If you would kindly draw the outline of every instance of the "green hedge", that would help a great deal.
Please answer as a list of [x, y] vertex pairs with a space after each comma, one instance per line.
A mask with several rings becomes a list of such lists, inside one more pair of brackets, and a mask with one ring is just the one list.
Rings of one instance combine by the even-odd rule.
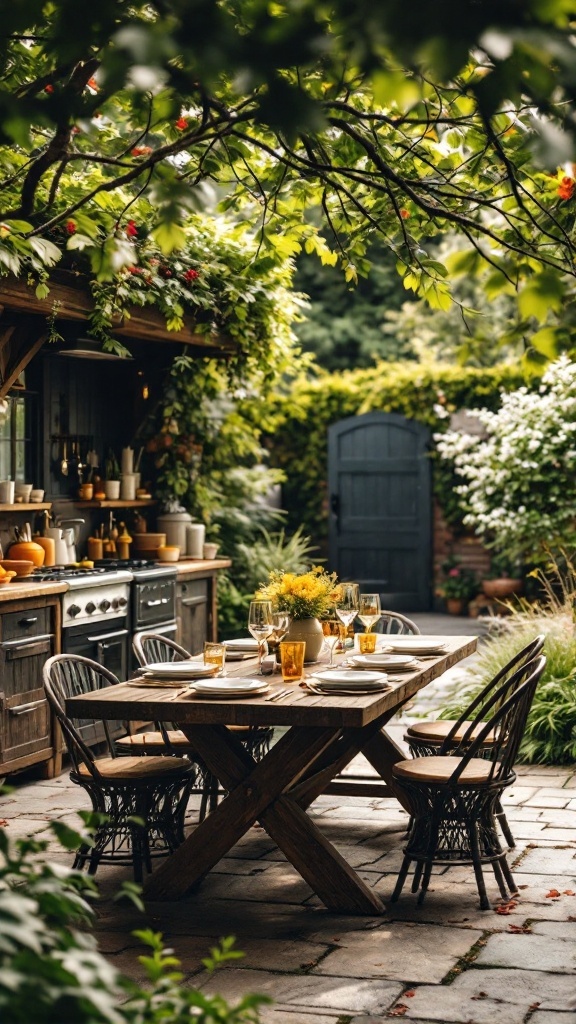
[[[266, 414], [268, 427], [267, 444], [271, 453], [271, 464], [285, 471], [286, 480], [283, 486], [283, 506], [287, 511], [290, 530], [301, 525], [317, 544], [323, 544], [327, 535], [328, 512], [327, 493], [327, 430], [330, 425], [344, 418], [373, 411], [394, 412], [430, 426], [433, 432], [445, 430], [450, 420], [439, 410], [453, 411], [483, 406], [493, 409], [499, 406], [499, 395], [502, 390], [512, 390], [526, 383], [518, 368], [507, 366], [484, 369], [471, 369], [449, 366], [425, 367], [420, 365], [380, 362], [374, 367], [335, 374], [320, 373], [312, 379], [302, 376], [294, 381], [287, 393], [269, 396]], [[453, 495], [451, 471], [441, 470], [435, 481], [436, 492], [451, 522], [457, 524], [459, 511]]]

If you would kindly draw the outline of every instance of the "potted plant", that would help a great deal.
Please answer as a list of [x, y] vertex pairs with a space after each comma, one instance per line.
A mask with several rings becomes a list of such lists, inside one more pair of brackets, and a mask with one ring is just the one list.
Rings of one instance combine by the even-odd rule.
[[105, 490], [106, 498], [110, 500], [118, 500], [120, 496], [120, 467], [115, 454], [110, 448], [108, 454], [105, 460]]
[[491, 567], [489, 573], [481, 582], [482, 590], [486, 597], [493, 599], [502, 600], [522, 591], [523, 582], [518, 565], [507, 555], [500, 552], [493, 555], [491, 561]]
[[445, 598], [447, 613], [455, 615], [463, 615], [467, 610], [467, 606], [470, 600], [477, 595], [479, 588], [475, 572], [461, 565], [454, 559], [449, 559], [442, 566], [445, 578], [438, 590], [439, 595]]

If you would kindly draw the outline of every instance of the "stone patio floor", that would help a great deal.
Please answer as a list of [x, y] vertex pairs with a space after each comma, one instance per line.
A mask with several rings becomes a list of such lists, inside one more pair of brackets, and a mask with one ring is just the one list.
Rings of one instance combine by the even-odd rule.
[[[254, 827], [209, 876], [196, 893], [175, 903], [149, 903], [144, 914], [111, 899], [120, 881], [130, 875], [125, 869], [102, 868], [98, 875], [103, 896], [97, 907], [97, 931], [102, 951], [117, 968], [136, 978], [142, 973], [136, 958], [145, 951], [130, 932], [148, 926], [163, 932], [167, 943], [181, 959], [187, 984], [218, 992], [232, 1000], [250, 991], [268, 994], [275, 1002], [261, 1012], [263, 1024], [372, 1024], [400, 1017], [426, 1024], [525, 1024], [576, 1024], [576, 765], [562, 768], [519, 766], [517, 782], [505, 793], [504, 806], [518, 844], [509, 857], [521, 896], [508, 914], [497, 914], [498, 892], [493, 878], [485, 873], [494, 909], [480, 912], [472, 871], [461, 867], [436, 870], [423, 907], [407, 889], [382, 917], [348, 917], [327, 912], [260, 827]], [[407, 816], [393, 799], [322, 797], [316, 801], [311, 812], [327, 836], [386, 902], [390, 896], [399, 866]], [[74, 810], [87, 807], [84, 794], [70, 783], [66, 773], [56, 780], [41, 781], [20, 775], [10, 780], [15, 791], [0, 798], [0, 819], [11, 835], [49, 836], [47, 822], [53, 817], [77, 826]], [[200, 960], [219, 937], [233, 934], [246, 957], [208, 977]], [[51, 843], [52, 859], [69, 864], [70, 856]], [[400, 741], [408, 715], [391, 728]], [[438, 632], [448, 632], [445, 616]], [[190, 827], [197, 813], [191, 804]]]

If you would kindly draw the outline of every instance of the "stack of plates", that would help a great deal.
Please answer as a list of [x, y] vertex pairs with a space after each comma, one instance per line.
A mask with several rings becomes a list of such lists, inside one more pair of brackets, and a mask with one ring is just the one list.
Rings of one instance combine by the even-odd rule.
[[383, 648], [385, 651], [416, 655], [431, 655], [436, 654], [439, 656], [447, 651], [443, 638], [437, 638], [421, 636], [410, 636], [412, 635], [398, 636], [390, 635], [385, 638]]
[[418, 667], [418, 663], [415, 657], [410, 654], [389, 654], [385, 652], [365, 655], [354, 655], [349, 659], [355, 667], [363, 669], [390, 669], [396, 671], [413, 671]]
[[268, 680], [246, 679], [233, 680], [224, 679], [220, 681], [199, 681], [194, 683], [189, 696], [203, 696], [213, 699], [217, 698], [226, 699], [259, 696], [269, 689]]
[[247, 657], [252, 657], [257, 655], [258, 651], [258, 644], [256, 640], [250, 637], [240, 638], [222, 641], [226, 649], [226, 656], [228, 660], [241, 660]]
[[332, 670], [324, 672], [319, 672], [309, 678], [309, 682], [313, 688], [325, 693], [351, 695], [357, 695], [378, 692], [388, 689], [388, 678], [386, 673], [371, 671], [337, 670]]
[[185, 682], [214, 676], [218, 671], [218, 666], [204, 664], [203, 660], [192, 660], [180, 662], [154, 663], [146, 666], [143, 670], [143, 679], [138, 681], [138, 685], [157, 686], [168, 686], [181, 687]]

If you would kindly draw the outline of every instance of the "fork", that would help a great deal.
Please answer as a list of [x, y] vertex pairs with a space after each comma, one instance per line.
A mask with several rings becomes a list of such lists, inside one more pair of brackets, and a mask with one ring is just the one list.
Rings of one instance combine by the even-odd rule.
[[190, 690], [190, 686], [186, 686], [178, 691], [170, 697], [170, 700], [174, 700]]
[[269, 696], [264, 698], [264, 700], [270, 702], [274, 702], [280, 700], [288, 695], [292, 692], [289, 688], [285, 688]]

